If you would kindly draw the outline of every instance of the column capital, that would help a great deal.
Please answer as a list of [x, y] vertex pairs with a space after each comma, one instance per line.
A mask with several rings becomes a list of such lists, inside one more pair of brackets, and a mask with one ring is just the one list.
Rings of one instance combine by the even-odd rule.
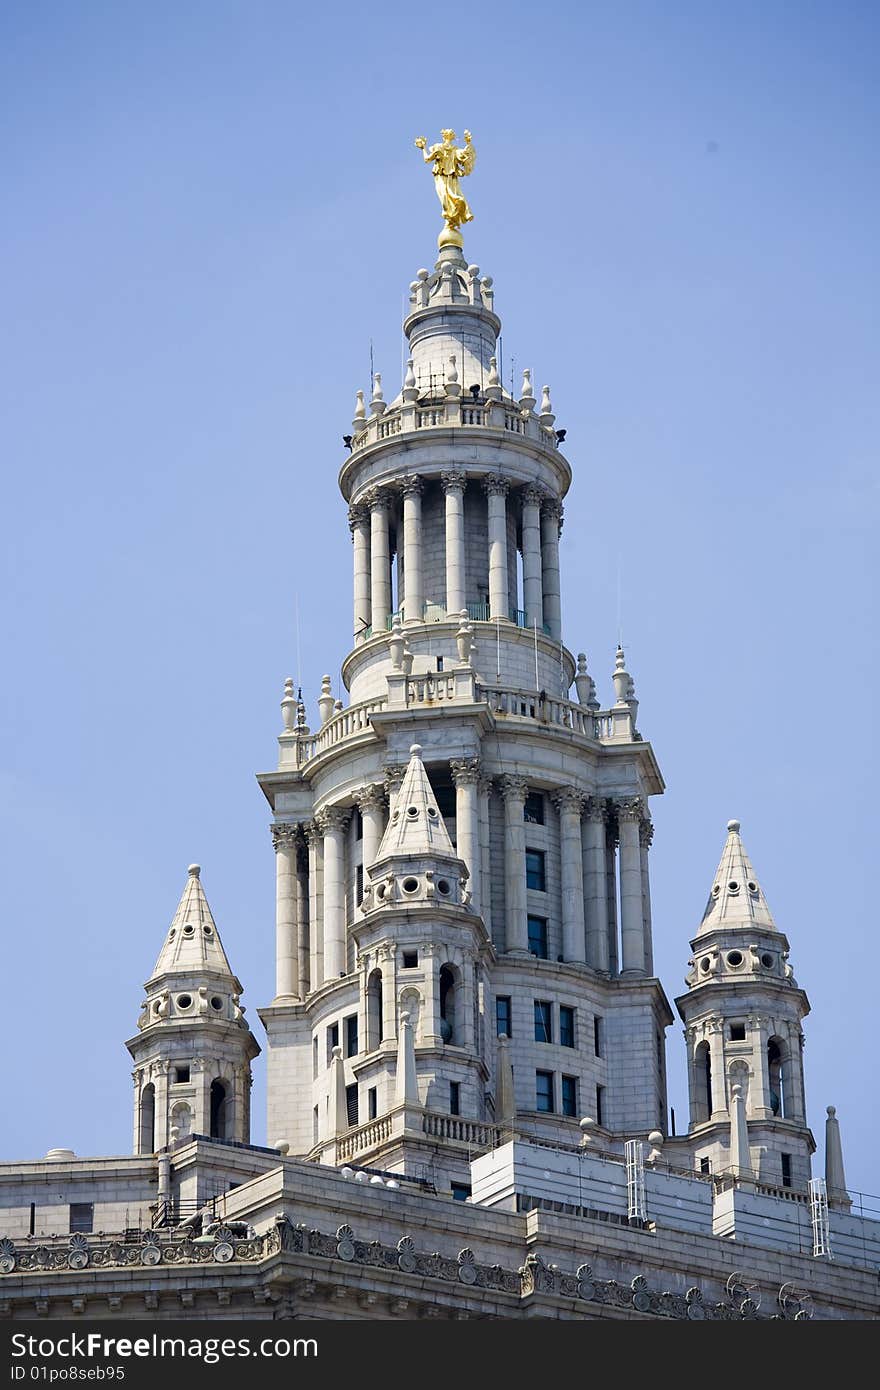
[[644, 818], [645, 804], [642, 798], [637, 796], [617, 799], [615, 803], [618, 823], [638, 823]]
[[518, 800], [524, 802], [528, 792], [528, 783], [525, 777], [517, 775], [505, 774], [498, 779], [498, 784], [505, 801]]
[[383, 767], [384, 774], [385, 786], [388, 793], [390, 795], [398, 791], [402, 783], [406, 770], [406, 764], [396, 763], [387, 763]]
[[367, 811], [384, 809], [386, 801], [386, 789], [382, 783], [370, 783], [355, 791], [354, 798], [357, 805], [362, 814]]
[[407, 474], [402, 478], [400, 486], [403, 497], [420, 496], [424, 487], [424, 481], [418, 474]]
[[362, 501], [349, 506], [348, 513], [349, 526], [353, 536], [356, 527], [360, 524], [365, 524], [369, 523], [369, 507]]
[[295, 849], [301, 841], [302, 835], [301, 826], [297, 823], [276, 823], [269, 826], [275, 852], [277, 853], [283, 850]]
[[531, 505], [540, 508], [542, 505], [547, 495], [543, 488], [533, 484], [529, 484], [520, 490], [520, 497], [522, 505]]
[[456, 787], [463, 785], [475, 785], [480, 781], [481, 765], [479, 757], [452, 759], [449, 764], [453, 782]]
[[447, 471], [440, 474], [441, 485], [445, 494], [455, 491], [463, 492], [467, 483], [467, 473], [456, 471]]
[[541, 499], [541, 507], [542, 515], [550, 518], [555, 516], [561, 527], [563, 516], [563, 505], [561, 500], [549, 493], [544, 493]]
[[579, 817], [587, 798], [584, 793], [574, 786], [567, 786], [554, 790], [551, 794], [551, 800], [559, 812], [575, 812]]
[[333, 832], [340, 832], [345, 830], [351, 818], [351, 809], [347, 807], [331, 806], [323, 809], [319, 812], [315, 819], [319, 832], [323, 836]]
[[362, 503], [371, 513], [382, 508], [387, 508], [391, 499], [391, 495], [389, 489], [382, 487], [374, 487], [369, 490], [363, 495]]
[[509, 491], [510, 484], [506, 478], [496, 474], [492, 474], [484, 478], [482, 482], [482, 486], [484, 491], [488, 497], [495, 496], [506, 497]]
[[609, 810], [605, 798], [601, 796], [592, 795], [587, 798], [585, 811], [586, 819], [594, 823], [605, 824], [609, 821]]
[[646, 817], [642, 819], [639, 827], [640, 841], [641, 846], [646, 849], [650, 848], [652, 844], [654, 835], [654, 826], [651, 820]]
[[317, 820], [313, 819], [303, 824], [303, 832], [309, 848], [316, 848], [321, 844], [322, 838], [322, 833], [318, 825]]

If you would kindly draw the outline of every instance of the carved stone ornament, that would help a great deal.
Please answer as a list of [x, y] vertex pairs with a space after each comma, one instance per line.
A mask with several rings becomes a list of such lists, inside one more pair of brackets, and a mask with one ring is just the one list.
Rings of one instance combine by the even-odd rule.
[[452, 759], [449, 764], [453, 782], [457, 788], [460, 785], [477, 785], [480, 778], [481, 765], [479, 757], [472, 758]]
[[496, 496], [501, 497], [506, 497], [509, 491], [509, 481], [500, 475], [490, 475], [483, 479], [482, 486], [484, 491], [488, 497]]
[[299, 825], [291, 823], [277, 823], [270, 826], [274, 849], [276, 853], [282, 850], [294, 850], [301, 839], [302, 833]]
[[578, 789], [572, 786], [557, 789], [551, 793], [551, 800], [560, 813], [576, 813], [579, 817], [586, 800], [585, 795]]

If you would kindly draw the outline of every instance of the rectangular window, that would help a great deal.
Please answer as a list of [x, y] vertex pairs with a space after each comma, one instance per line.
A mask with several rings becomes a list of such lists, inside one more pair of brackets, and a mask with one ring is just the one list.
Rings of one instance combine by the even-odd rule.
[[69, 1210], [69, 1233], [92, 1233], [93, 1229], [94, 1207], [92, 1203], [71, 1203]]
[[536, 824], [544, 824], [544, 795], [538, 791], [527, 794], [524, 805], [524, 822]]
[[346, 1017], [344, 1021], [345, 1028], [346, 1050], [345, 1055], [348, 1057], [356, 1056], [358, 1052], [358, 1018], [357, 1014], [353, 1014]]
[[445, 820], [456, 820], [456, 788], [452, 785], [435, 787], [432, 782], [432, 788], [439, 811]]
[[345, 1087], [346, 1109], [347, 1122], [349, 1126], [356, 1126], [358, 1123], [358, 1085], [355, 1083]]
[[181, 1065], [175, 1067], [175, 1084], [190, 1083], [190, 1065]]
[[603, 1019], [599, 1016], [594, 1016], [594, 1052], [597, 1057], [603, 1056]]
[[437, 663], [436, 668], [438, 673], [443, 672], [444, 668], [444, 659], [442, 655], [438, 655], [436, 659]]
[[739, 1023], [733, 1023], [730, 1027], [730, 1041], [744, 1041], [746, 1035], [745, 1024]]
[[710, 1161], [708, 1157], [700, 1157], [699, 1173], [707, 1175], [711, 1173]]
[[561, 1093], [562, 1113], [567, 1116], [577, 1116], [577, 1077], [564, 1075], [561, 1079]]
[[313, 1110], [313, 1143], [317, 1145], [319, 1138], [319, 1109], [316, 1105]]
[[318, 1037], [314, 1035], [313, 1042], [313, 1079], [317, 1078], [319, 1069], [319, 1044]]
[[575, 1036], [575, 1008], [567, 1006], [560, 1006], [559, 1013], [559, 1041], [561, 1045], [572, 1048], [576, 1047]]
[[528, 916], [528, 944], [529, 952], [539, 958], [547, 959], [548, 953], [547, 921], [543, 918]]
[[402, 954], [402, 968], [407, 969], [413, 969], [418, 967], [418, 951], [404, 951]]
[[357, 864], [355, 872], [355, 897], [356, 905], [360, 906], [363, 900], [363, 890], [364, 872], [362, 864]]
[[29, 1224], [29, 1234], [33, 1236], [35, 1233], [35, 1220], [36, 1204], [32, 1202], [30, 1203]]
[[378, 1111], [377, 1104], [377, 1087], [371, 1087], [368, 1091], [368, 1118], [371, 1120], [376, 1119]]
[[512, 1037], [512, 1019], [511, 998], [507, 996], [498, 996], [495, 1003], [496, 1011], [496, 1031], [498, 1036], [505, 1034], [508, 1038]]
[[469, 1184], [451, 1182], [451, 1192], [454, 1200], [465, 1202], [471, 1195], [472, 1189]]
[[453, 1080], [450, 1084], [450, 1098], [449, 1102], [450, 1108], [450, 1114], [454, 1116], [460, 1115], [460, 1083]]
[[335, 1022], [327, 1027], [327, 1065], [329, 1066], [331, 1061], [333, 1048], [339, 1046], [339, 1023]]
[[363, 839], [363, 817], [361, 812], [358, 808], [355, 812], [355, 832], [356, 840], [359, 841]]
[[663, 1041], [661, 1033], [658, 1031], [655, 1036], [656, 1038], [656, 1055], [658, 1071], [662, 1074], [663, 1070]]
[[550, 1001], [534, 1000], [534, 1033], [535, 1041], [545, 1043], [552, 1043], [552, 1005]]
[[526, 881], [528, 889], [542, 892], [546, 890], [545, 855], [543, 851], [526, 849], [525, 857], [526, 863]]
[[546, 1113], [554, 1113], [554, 1105], [553, 1073], [539, 1070], [536, 1074], [536, 1111]]
[[792, 1185], [791, 1160], [791, 1154], [783, 1152], [781, 1155], [782, 1179], [782, 1186], [789, 1189]]
[[596, 1113], [595, 1118], [598, 1125], [602, 1126], [604, 1123], [604, 1094], [605, 1090], [604, 1086], [596, 1084]]

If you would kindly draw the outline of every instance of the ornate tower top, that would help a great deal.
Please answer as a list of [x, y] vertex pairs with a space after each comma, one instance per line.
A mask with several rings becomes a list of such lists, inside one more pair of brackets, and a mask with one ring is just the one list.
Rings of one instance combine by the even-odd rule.
[[377, 860], [393, 854], [421, 855], [429, 854], [455, 857], [455, 852], [421, 758], [421, 745], [413, 744], [410, 749], [410, 760], [399, 790], [392, 800], [389, 821], [379, 848]]
[[189, 865], [188, 877], [169, 930], [153, 971], [153, 978], [169, 973], [188, 974], [208, 971], [234, 977], [200, 880], [200, 865]]
[[438, 237], [438, 245], [441, 250], [446, 246], [462, 247], [463, 239], [459, 229], [463, 223], [473, 220], [473, 215], [467, 202], [460, 189], [459, 178], [471, 174], [475, 163], [476, 153], [468, 130], [464, 131], [465, 147], [455, 147], [456, 133], [450, 129], [446, 129], [441, 132], [441, 142], [427, 149], [425, 137], [418, 137], [415, 141], [416, 147], [423, 151], [425, 163], [433, 164], [435, 187], [441, 206], [445, 229]]
[[777, 927], [740, 837], [740, 821], [730, 820], [727, 827], [728, 835], [699, 930], [698, 936], [716, 929], [755, 927], [776, 932]]

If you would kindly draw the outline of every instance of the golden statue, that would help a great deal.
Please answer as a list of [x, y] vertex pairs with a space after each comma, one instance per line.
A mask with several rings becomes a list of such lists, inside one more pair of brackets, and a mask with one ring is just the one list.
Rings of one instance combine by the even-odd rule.
[[469, 130], [464, 131], [465, 146], [461, 148], [455, 146], [456, 133], [448, 129], [441, 131], [442, 142], [426, 149], [426, 140], [422, 137], [415, 139], [415, 145], [424, 152], [424, 162], [432, 163], [436, 191], [440, 201], [446, 228], [437, 239], [440, 248], [446, 245], [463, 246], [463, 240], [460, 230], [461, 224], [473, 220], [473, 215], [459, 185], [459, 178], [470, 174], [474, 167], [476, 155]]

